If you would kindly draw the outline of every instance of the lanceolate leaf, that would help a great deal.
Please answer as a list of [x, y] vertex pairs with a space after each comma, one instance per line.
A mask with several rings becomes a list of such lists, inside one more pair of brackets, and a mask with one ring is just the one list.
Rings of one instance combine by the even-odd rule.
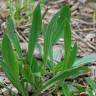
[[69, 86], [65, 83], [62, 84], [62, 88], [64, 95], [65, 96], [72, 96], [71, 92], [70, 91]]
[[64, 29], [63, 31], [64, 27], [64, 23], [66, 19], [70, 22], [71, 12], [70, 11], [70, 7], [67, 5], [65, 5], [65, 6], [61, 8], [61, 9], [58, 13], [57, 25], [54, 29], [56, 30], [53, 32], [52, 44], [55, 44], [58, 40], [58, 38], [59, 40], [62, 35], [63, 37]]
[[[65, 17], [64, 20], [67, 19], [70, 23], [71, 17], [71, 13], [70, 6], [66, 4], [67, 5], [63, 5], [65, 6], [60, 10], [63, 10], [62, 13], [63, 16]], [[64, 14], [63, 12], [64, 10]]]
[[89, 86], [88, 86], [87, 90], [88, 96], [95, 96], [96, 94], [96, 82], [90, 78], [86, 78], [86, 81]]
[[[94, 54], [87, 55], [76, 61], [74, 63], [72, 66], [74, 69], [74, 67], [78, 67], [84, 65], [86, 65], [92, 62], [96, 61], [96, 53], [92, 53]], [[60, 71], [64, 65], [64, 61], [60, 61], [62, 62], [58, 63], [54, 69], [56, 72]]]
[[9, 68], [10, 68], [11, 72], [13, 73], [15, 78], [19, 78], [19, 66], [17, 62], [15, 54], [14, 54], [12, 46], [10, 41], [7, 35], [5, 33], [2, 43], [2, 52], [4, 60]]
[[96, 53], [92, 53], [92, 54], [87, 55], [80, 59], [76, 61], [73, 65], [73, 67], [76, 67], [84, 65], [92, 62], [96, 61]]
[[7, 34], [4, 34], [3, 40], [2, 43], [2, 51], [4, 62], [4, 63], [1, 62], [2, 67], [7, 76], [14, 86], [23, 94], [24, 92], [22, 91], [24, 91], [22, 86], [19, 80], [19, 65], [16, 58], [15, 54], [12, 47], [11, 42], [8, 37]]
[[0, 59], [0, 64], [2, 67], [5, 73], [8, 78], [17, 89], [21, 92], [23, 92], [23, 89], [21, 84], [18, 79], [19, 78], [16, 78], [13, 72], [13, 70], [11, 70], [10, 66], [9, 66], [1, 60]]
[[31, 65], [31, 67], [32, 73], [36, 73], [40, 72], [38, 64], [36, 60], [34, 58], [32, 62], [34, 63]]
[[73, 47], [66, 53], [68, 54], [65, 54], [64, 61], [64, 65], [63, 65], [65, 70], [66, 70], [72, 67], [73, 63], [75, 62], [77, 51], [77, 44], [75, 43]]
[[68, 68], [71, 68], [76, 59], [77, 53], [77, 43], [75, 43], [71, 50], [69, 60], [68, 64]]
[[94, 95], [93, 94], [93, 93], [91, 89], [89, 88], [87, 88], [87, 92], [85, 92], [89, 95], [87, 96], [96, 96]]
[[57, 72], [61, 71], [64, 67], [64, 60], [60, 62], [54, 67], [54, 71]]
[[35, 9], [33, 13], [33, 17], [32, 22], [31, 31], [29, 37], [28, 50], [28, 60], [30, 64], [32, 64], [33, 54], [34, 48], [35, 48], [38, 36], [41, 31], [42, 23], [41, 13], [40, 4], [38, 4]]
[[86, 78], [86, 80], [91, 89], [95, 91], [96, 87], [96, 82], [90, 78]]
[[17, 52], [19, 56], [20, 59], [22, 57], [22, 53], [19, 41], [17, 34], [15, 30], [13, 21], [10, 15], [7, 19], [7, 33], [14, 46], [15, 47]]
[[68, 19], [65, 19], [64, 26], [64, 43], [65, 53], [66, 55], [69, 51], [71, 47], [71, 28], [70, 23]]
[[55, 27], [56, 23], [56, 22], [58, 15], [57, 13], [52, 19], [47, 28], [46, 32], [44, 34], [44, 63], [47, 63], [47, 58], [49, 54], [49, 50], [51, 49], [52, 45], [52, 38], [53, 32], [52, 34], [53, 30], [52, 28], [57, 28]]
[[44, 38], [44, 60], [45, 62], [43, 63], [47, 63], [47, 59], [49, 54], [52, 47], [58, 40], [59, 38], [60, 40], [60, 38], [63, 34], [64, 30], [62, 30], [64, 26], [64, 24], [66, 17], [70, 22], [69, 17], [70, 17], [69, 13], [70, 15], [69, 6], [65, 5], [59, 12], [55, 14], [55, 15], [50, 22], [45, 33]]
[[64, 69], [66, 70], [72, 67], [75, 61], [77, 52], [77, 44], [75, 43], [71, 50], [68, 52], [69, 53], [65, 55], [64, 60], [60, 62], [54, 67], [54, 71], [57, 72], [63, 70], [61, 69], [65, 70]]
[[0, 59], [0, 64], [2, 67], [7, 76], [11, 82], [15, 85], [16, 85], [14, 73], [13, 75], [11, 68], [1, 60]]
[[87, 73], [88, 72], [88, 68], [84, 67], [80, 67], [76, 68], [72, 68], [68, 70], [62, 72], [55, 76], [44, 84], [44, 87], [45, 89], [49, 87], [47, 86], [52, 86], [55, 82], [61, 80], [59, 81], [64, 80], [69, 77], [71, 78], [75, 78], [76, 76], [81, 75], [84, 73]]

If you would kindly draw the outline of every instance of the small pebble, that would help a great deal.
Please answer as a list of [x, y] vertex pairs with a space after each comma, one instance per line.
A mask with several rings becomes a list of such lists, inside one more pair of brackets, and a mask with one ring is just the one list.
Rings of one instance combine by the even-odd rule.
[[12, 91], [17, 94], [18, 94], [18, 90], [16, 88], [12, 88]]

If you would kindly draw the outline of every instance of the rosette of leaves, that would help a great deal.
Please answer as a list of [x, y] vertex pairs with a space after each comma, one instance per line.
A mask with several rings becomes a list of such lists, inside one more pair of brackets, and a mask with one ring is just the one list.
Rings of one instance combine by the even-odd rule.
[[[31, 94], [33, 96], [38, 96], [44, 93], [51, 91], [55, 91], [59, 88], [61, 88], [60, 93], [60, 94], [64, 94], [64, 96], [72, 96], [73, 88], [77, 89], [74, 85], [67, 82], [66, 83], [66, 79], [71, 78], [73, 79], [79, 76], [88, 72], [89, 71], [88, 67], [87, 67], [83, 65], [87, 65], [91, 62], [92, 62], [96, 61], [96, 54], [91, 54], [79, 59], [76, 58], [77, 50], [77, 45], [76, 43], [72, 44], [71, 37], [71, 28], [70, 24], [71, 14], [70, 9], [68, 5], [63, 6], [53, 17], [47, 26], [44, 31], [43, 38], [44, 36], [44, 43], [42, 51], [42, 61], [37, 62], [39, 61], [34, 57], [34, 50], [38, 44], [38, 37], [40, 34], [42, 30], [42, 24], [43, 26], [42, 19], [40, 5], [41, 4], [37, 4], [36, 8], [34, 10], [32, 18], [32, 24], [30, 28], [29, 38], [28, 45], [28, 50], [26, 54], [26, 55], [23, 56], [22, 51], [17, 33], [15, 31], [14, 24], [12, 19], [10, 15], [7, 19], [7, 31], [8, 32], [4, 33], [2, 44], [2, 53], [3, 59], [0, 60], [0, 63], [6, 75], [11, 82], [18, 91], [19, 94], [23, 96], [31, 96], [28, 94]], [[54, 54], [53, 47], [63, 35], [64, 39], [64, 60], [59, 61], [55, 63], [54, 64], [53, 52]], [[46, 78], [45, 76], [49, 76], [51, 78]], [[31, 87], [31, 91], [29, 91], [29, 87]], [[52, 88], [53, 90], [50, 89]]]

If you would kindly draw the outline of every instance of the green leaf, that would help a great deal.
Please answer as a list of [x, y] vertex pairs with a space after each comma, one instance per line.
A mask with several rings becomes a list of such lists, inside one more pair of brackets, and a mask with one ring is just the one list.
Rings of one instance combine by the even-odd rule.
[[71, 28], [69, 20], [65, 19], [64, 26], [64, 43], [65, 53], [66, 55], [69, 51], [71, 47]]
[[69, 87], [65, 82], [63, 85], [62, 83], [62, 87], [64, 95], [65, 96], [72, 96], [72, 93], [71, 95]]
[[16, 50], [18, 54], [20, 59], [22, 57], [22, 53], [19, 41], [17, 34], [15, 30], [13, 21], [10, 15], [7, 19], [7, 33], [12, 43], [16, 49]]
[[96, 89], [96, 82], [90, 78], [86, 78], [86, 80], [88, 84], [90, 87], [91, 88], [94, 90]]
[[96, 89], [95, 91], [96, 87], [96, 82], [90, 78], [86, 78], [87, 84], [90, 86], [87, 88], [87, 92], [89, 96], [95, 96], [96, 94]]
[[23, 71], [25, 79], [32, 84], [35, 82], [33, 75], [31, 71], [31, 69], [29, 64], [25, 64], [24, 67], [24, 73]]
[[[75, 63], [71, 66], [74, 67], [72, 68], [82, 66], [86, 64], [88, 64], [92, 62], [96, 61], [96, 53], [92, 53], [94, 54], [87, 55], [80, 59], [74, 62]], [[57, 72], [61, 70], [64, 64], [64, 61], [59, 62], [54, 68], [54, 71]], [[70, 60], [69, 59], [69, 61], [70, 61]]]
[[1, 60], [0, 61], [0, 65], [2, 66], [3, 70], [8, 78], [11, 82], [18, 90], [18, 91], [22, 93], [23, 91], [22, 85], [21, 84], [19, 80], [17, 80], [19, 79], [15, 77], [13, 72], [8, 65]]
[[40, 72], [38, 64], [36, 60], [34, 58], [32, 62], [34, 63], [31, 65], [31, 67], [32, 73], [36, 73]]
[[61, 71], [63, 68], [64, 64], [64, 60], [62, 61], [61, 61], [54, 67], [54, 71], [57, 72]]
[[66, 53], [68, 54], [65, 54], [64, 61], [64, 65], [63, 65], [65, 70], [66, 70], [72, 67], [73, 63], [75, 62], [77, 51], [77, 44], [75, 43], [73, 47]]
[[86, 87], [83, 85], [76, 83], [71, 84], [77, 89], [77, 91], [81, 92], [79, 93], [85, 92], [86, 88], [85, 90]]
[[94, 95], [93, 94], [93, 93], [91, 89], [89, 88], [87, 88], [87, 92], [88, 96], [96, 96]]
[[16, 82], [16, 80], [14, 79], [16, 79], [13, 72], [12, 71], [10, 67], [1, 60], [0, 59], [0, 64], [2, 67], [5, 73], [11, 82], [15, 85], [17, 85]]
[[[71, 47], [71, 28], [70, 23], [71, 19], [70, 21], [71, 17], [71, 12], [69, 6], [68, 6], [66, 7], [65, 8], [65, 12], [66, 16], [65, 14], [64, 25], [64, 29], [63, 27], [64, 31], [64, 47], [65, 51], [64, 51], [66, 55], [68, 51], [69, 53], [69, 51]], [[67, 13], [67, 14], [66, 15], [66, 13]]]
[[33, 56], [34, 48], [35, 48], [38, 36], [41, 31], [42, 23], [41, 13], [40, 4], [38, 4], [35, 9], [33, 13], [33, 17], [32, 22], [31, 31], [29, 37], [28, 50], [28, 60], [31, 65], [32, 63]]
[[14, 76], [14, 77], [18, 79], [19, 77], [19, 67], [18, 63], [16, 59], [15, 52], [14, 54], [13, 49], [10, 41], [7, 35], [5, 33], [3, 38], [2, 45], [2, 52], [4, 60], [6, 63], [8, 67], [9, 65], [10, 70], [13, 72]]
[[44, 63], [46, 64], [47, 63], [47, 59], [50, 54], [48, 53], [52, 53], [50, 51], [52, 47], [60, 38], [63, 34], [64, 30], [62, 30], [64, 26], [65, 17], [66, 18], [69, 20], [70, 15], [69, 17], [70, 11], [69, 10], [69, 6], [65, 5], [58, 13], [56, 13], [48, 25], [48, 26], [44, 35]]
[[56, 28], [56, 24], [58, 23], [56, 23], [58, 16], [58, 14], [56, 14], [52, 19], [48, 25], [48, 26], [44, 35], [44, 63], [47, 64], [47, 60], [49, 53], [50, 50], [52, 46], [52, 40], [53, 32], [55, 29], [53, 28]]
[[63, 34], [64, 32], [64, 26], [66, 18], [70, 23], [70, 20], [71, 14], [70, 7], [67, 5], [65, 5], [65, 6], [61, 8], [61, 9], [58, 13], [57, 23], [55, 27], [54, 25], [54, 28], [52, 40], [52, 44], [55, 44], [60, 38]]
[[64, 71], [59, 73], [51, 79], [46, 82], [45, 82], [44, 86], [45, 90], [49, 87], [50, 87], [55, 83], [57, 82], [55, 81], [60, 81], [70, 77], [71, 78], [75, 78], [79, 75], [81, 75], [88, 72], [88, 68], [84, 67], [77, 67], [79, 68], [74, 68], [67, 70]]
[[75, 43], [71, 50], [69, 59], [68, 68], [71, 68], [76, 59], [77, 53], [77, 43]]
[[54, 71], [57, 72], [61, 71], [63, 68], [66, 70], [70, 68], [71, 68], [75, 61], [77, 52], [77, 46], [76, 42], [70, 51], [69, 51], [67, 55], [65, 55], [64, 60], [60, 62], [54, 67]]
[[5, 63], [1, 62], [0, 62], [4, 71], [8, 78], [17, 89], [23, 94], [24, 92], [23, 93], [23, 88], [19, 80], [19, 65], [16, 58], [15, 54], [12, 47], [11, 42], [8, 37], [7, 34], [4, 34], [3, 40], [2, 43], [2, 51], [4, 62]]
[[80, 59], [76, 61], [73, 65], [73, 67], [76, 67], [84, 65], [92, 62], [96, 61], [96, 53], [92, 53], [92, 54], [87, 55]]

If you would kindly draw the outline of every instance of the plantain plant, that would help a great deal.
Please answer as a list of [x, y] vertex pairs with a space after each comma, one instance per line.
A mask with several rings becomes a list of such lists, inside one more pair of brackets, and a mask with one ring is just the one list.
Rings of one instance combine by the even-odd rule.
[[[31, 96], [28, 94], [31, 94], [33, 96], [38, 96], [45, 93], [45, 92], [49, 92], [50, 90], [54, 92], [60, 88], [61, 88], [60, 94], [66, 96], [73, 96], [72, 93], [73, 91], [71, 90], [70, 92], [70, 88], [73, 88], [74, 86], [66, 81], [66, 79], [71, 78], [73, 79], [79, 76], [88, 72], [89, 70], [87, 66], [90, 62], [92, 62], [96, 61], [96, 54], [94, 53], [86, 56], [80, 59], [78, 59], [76, 58], [77, 50], [77, 45], [76, 41], [74, 44], [71, 40], [71, 34], [72, 36], [71, 29], [71, 25], [70, 27], [71, 19], [71, 14], [70, 9], [68, 5], [64, 5], [53, 17], [45, 29], [43, 33], [44, 40], [44, 44], [42, 47], [42, 48], [39, 46], [41, 50], [42, 56], [42, 61], [38, 61], [34, 56], [34, 49], [39, 45], [38, 42], [38, 37], [42, 31], [42, 24], [43, 26], [42, 19], [40, 5], [41, 4], [37, 4], [36, 8], [34, 10], [32, 18], [32, 24], [30, 28], [28, 44], [28, 50], [26, 54], [27, 55], [23, 55], [18, 36], [15, 30], [14, 24], [12, 19], [10, 15], [7, 19], [7, 29], [5, 33], [4, 34], [2, 44], [2, 55], [3, 59], [0, 59], [0, 63], [6, 75], [11, 82], [18, 91], [18, 92], [20, 95], [21, 96]], [[54, 55], [53, 57], [54, 52], [53, 47], [63, 35], [64, 39], [64, 59], [56, 62], [54, 62]], [[45, 77], [47, 76], [51, 77], [49, 78]], [[31, 91], [29, 90], [30, 88], [28, 87], [31, 87]]]

